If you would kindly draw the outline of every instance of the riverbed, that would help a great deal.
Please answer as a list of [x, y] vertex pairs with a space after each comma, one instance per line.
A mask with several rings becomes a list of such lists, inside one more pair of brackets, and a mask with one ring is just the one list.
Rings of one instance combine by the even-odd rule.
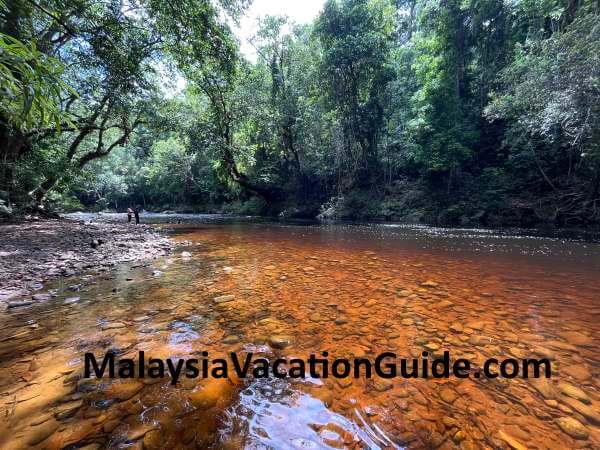
[[[515, 448], [600, 448], [600, 337], [600, 243], [586, 238], [548, 237], [525, 231], [462, 230], [388, 224], [289, 224], [219, 216], [142, 216], [170, 235], [179, 244], [174, 254], [143, 263], [122, 264], [109, 271], [58, 280], [43, 288], [53, 294], [48, 300], [0, 313], [0, 448], [222, 448], [226, 449], [399, 448]], [[368, 378], [244, 379], [181, 379], [174, 387], [168, 379], [90, 379], [82, 377], [84, 352], [102, 355], [109, 351], [122, 358], [137, 358], [140, 351], [154, 358], [198, 358], [204, 351], [215, 357], [252, 352], [268, 359], [300, 357], [327, 351], [332, 358], [374, 358], [385, 351], [418, 358], [424, 350], [439, 356], [446, 349], [455, 358], [466, 358], [479, 367], [489, 358], [548, 358], [553, 369], [551, 379], [394, 379]], [[121, 216], [108, 216], [101, 220], [121, 220]]]

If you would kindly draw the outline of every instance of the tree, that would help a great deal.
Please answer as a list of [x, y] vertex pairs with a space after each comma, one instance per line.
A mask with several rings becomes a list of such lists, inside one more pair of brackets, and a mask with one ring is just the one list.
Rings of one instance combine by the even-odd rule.
[[385, 0], [372, 1], [362, 0], [328, 0], [315, 25], [315, 32], [321, 43], [323, 54], [321, 69], [325, 80], [330, 109], [339, 116], [344, 140], [343, 146], [351, 167], [351, 173], [355, 174], [354, 180], [360, 185], [367, 185], [378, 171], [378, 150], [379, 138], [383, 122], [383, 108], [382, 99], [386, 85], [392, 78], [393, 74], [388, 64], [390, 49], [394, 39], [393, 7]]
[[524, 151], [537, 169], [539, 179], [552, 193], [552, 207], [551, 216], [579, 217], [583, 214], [591, 218], [599, 216], [596, 204], [600, 196], [600, 91], [598, 83], [600, 79], [600, 17], [596, 9], [588, 5], [576, 12], [566, 7], [555, 19], [557, 24], [554, 32], [547, 37], [537, 36], [517, 47], [514, 61], [500, 72], [501, 89], [493, 94], [493, 100], [486, 109], [486, 115], [491, 120], [504, 120], [510, 124], [507, 130], [505, 144], [516, 153]]
[[[168, 55], [179, 55], [181, 61], [193, 59], [199, 64], [207, 57], [218, 58], [222, 56], [229, 31], [222, 13], [237, 14], [246, 2], [224, 0], [221, 4], [198, 0], [179, 2], [175, 8], [171, 2], [160, 0], [144, 0], [129, 2], [125, 5], [118, 1], [97, 3], [91, 0], [50, 0], [38, 2], [10, 0], [4, 8], [0, 30], [15, 38], [33, 42], [42, 53], [60, 59], [67, 68], [64, 75], [75, 91], [61, 94], [60, 110], [73, 117], [72, 124], [58, 128], [35, 128], [28, 133], [24, 149], [40, 148], [47, 144], [47, 140], [59, 140], [64, 143], [65, 151], [58, 165], [69, 170], [79, 170], [90, 161], [108, 155], [113, 149], [126, 143], [132, 133], [145, 121], [144, 117], [152, 100], [156, 95], [156, 60], [164, 61]], [[32, 194], [37, 204], [41, 205], [48, 191], [54, 187], [61, 178], [60, 170], [48, 174], [34, 190]], [[2, 155], [9, 151], [6, 143], [0, 143]], [[12, 135], [14, 130], [8, 129], [3, 135]]]

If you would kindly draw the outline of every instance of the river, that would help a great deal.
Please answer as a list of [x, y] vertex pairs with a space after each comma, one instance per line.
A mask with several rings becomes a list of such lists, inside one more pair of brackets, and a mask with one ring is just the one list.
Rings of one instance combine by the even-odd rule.
[[[385, 448], [538, 449], [600, 448], [600, 244], [595, 240], [544, 236], [525, 231], [462, 230], [388, 224], [296, 224], [185, 215], [141, 216], [167, 231], [180, 245], [172, 256], [52, 283], [54, 297], [46, 302], [0, 313], [0, 448], [197, 448], [250, 449]], [[487, 358], [546, 358], [551, 361], [551, 379], [401, 379], [366, 378], [246, 379], [183, 378], [173, 387], [168, 379], [82, 379], [84, 352], [102, 355], [109, 351], [121, 358], [137, 358], [140, 351], [153, 358], [198, 358], [204, 350], [212, 357], [252, 353], [269, 359], [299, 357], [326, 351], [335, 358], [373, 358], [388, 351], [407, 358], [420, 357], [424, 350], [439, 356], [445, 350], [480, 367]]]

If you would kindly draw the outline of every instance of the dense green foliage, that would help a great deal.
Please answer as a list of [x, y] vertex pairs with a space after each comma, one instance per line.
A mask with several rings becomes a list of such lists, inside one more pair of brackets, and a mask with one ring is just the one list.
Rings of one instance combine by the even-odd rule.
[[[0, 17], [0, 77], [3, 93], [0, 111], [0, 148], [3, 196], [12, 203], [42, 205], [47, 199], [66, 208], [122, 209], [138, 203], [148, 209], [205, 211], [421, 221], [442, 224], [531, 225], [544, 222], [564, 226], [584, 226], [600, 222], [600, 13], [597, 2], [586, 0], [396, 0], [328, 0], [314, 24], [298, 26], [281, 17], [265, 17], [252, 41], [256, 51], [256, 62], [241, 56], [226, 17], [237, 18], [247, 4], [236, 0], [171, 2], [151, 0], [97, 2], [93, 0], [8, 0]], [[163, 88], [168, 71], [187, 85], [179, 94]]]

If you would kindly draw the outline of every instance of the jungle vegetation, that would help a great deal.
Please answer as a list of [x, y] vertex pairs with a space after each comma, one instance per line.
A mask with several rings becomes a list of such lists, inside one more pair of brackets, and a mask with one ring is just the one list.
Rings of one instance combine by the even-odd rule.
[[147, 209], [361, 219], [378, 219], [447, 224], [590, 226], [600, 222], [600, 2], [587, 0], [328, 0], [313, 24], [298, 25], [283, 17], [264, 17], [252, 42], [257, 57], [253, 61], [241, 54], [232, 27], [249, 4], [243, 0], [0, 0], [0, 195], [3, 214], [32, 210], [123, 209], [135, 204]]

